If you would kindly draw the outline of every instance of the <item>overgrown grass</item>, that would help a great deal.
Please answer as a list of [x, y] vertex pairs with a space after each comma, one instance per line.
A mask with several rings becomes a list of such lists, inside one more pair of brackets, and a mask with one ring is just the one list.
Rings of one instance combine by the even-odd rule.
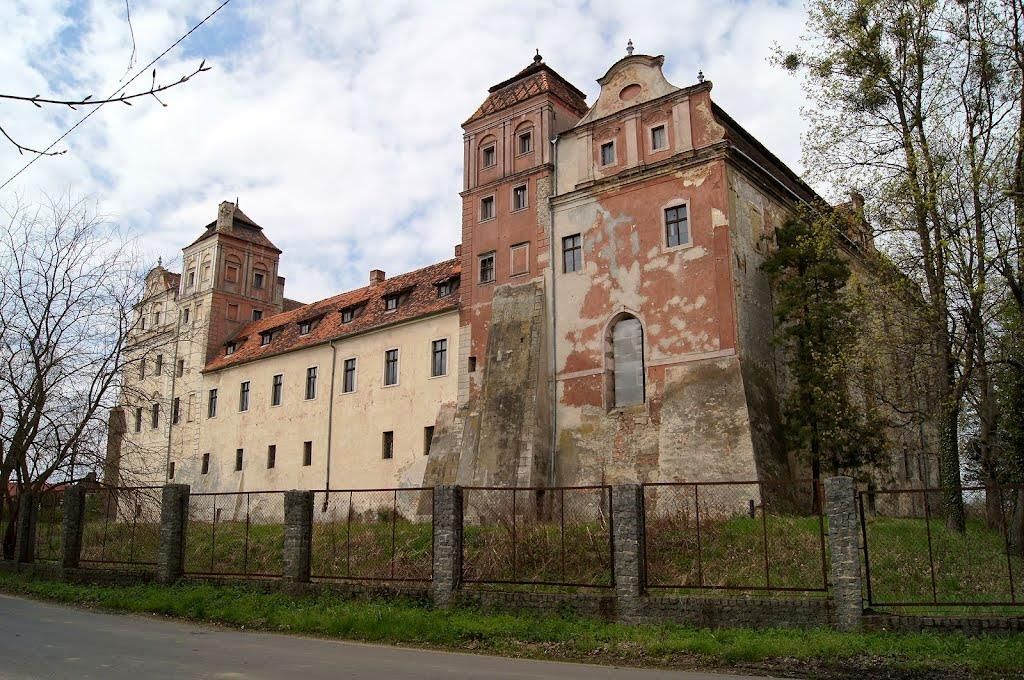
[[0, 588], [6, 592], [127, 612], [150, 613], [273, 631], [301, 633], [365, 641], [406, 644], [512, 655], [682, 667], [733, 666], [759, 667], [775, 671], [782, 667], [831, 675], [884, 667], [899, 674], [921, 671], [939, 677], [973, 674], [1001, 677], [1021, 675], [1024, 668], [1024, 636], [973, 640], [959, 635], [874, 633], [848, 634], [825, 630], [698, 630], [675, 625], [631, 626], [580, 619], [488, 614], [472, 610], [437, 610], [405, 599], [353, 600], [327, 594], [302, 598], [238, 587], [203, 584], [114, 586], [81, 585], [30, 579], [21, 575], [2, 574]]

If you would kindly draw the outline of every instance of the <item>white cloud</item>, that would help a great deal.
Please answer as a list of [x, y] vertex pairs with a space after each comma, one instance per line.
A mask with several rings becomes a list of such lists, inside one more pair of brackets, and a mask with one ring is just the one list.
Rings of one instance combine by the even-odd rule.
[[[165, 80], [190, 71], [205, 54], [214, 69], [166, 95], [167, 109], [151, 101], [105, 107], [67, 140], [68, 155], [39, 161], [2, 193], [75, 190], [97, 196], [104, 211], [139, 232], [153, 256], [171, 258], [214, 217], [218, 201], [240, 197], [244, 209], [281, 249], [288, 296], [311, 301], [364, 283], [369, 269], [379, 267], [396, 274], [449, 256], [460, 234], [462, 153], [461, 124], [485, 98], [486, 88], [523, 68], [539, 47], [546, 61], [595, 100], [597, 79], [622, 55], [627, 37], [633, 39], [638, 52], [666, 55], [666, 76], [678, 86], [693, 83], [699, 68], [715, 83], [714, 98], [781, 158], [799, 171], [799, 85], [766, 62], [772, 43], [793, 44], [804, 24], [801, 7], [767, 0], [705, 3], [543, 1], [422, 3], [317, 0], [249, 3], [236, 1], [157, 66]], [[107, 94], [123, 79], [132, 46], [120, 0], [71, 3], [54, 0], [15, 0], [0, 7], [8, 38], [0, 49], [5, 91]], [[131, 2], [138, 65], [144, 64], [217, 4], [216, 0], [143, 2]], [[0, 105], [0, 123], [26, 144], [45, 146], [80, 114], [3, 101]], [[4, 180], [26, 161], [11, 148], [0, 146], [0, 172]]]

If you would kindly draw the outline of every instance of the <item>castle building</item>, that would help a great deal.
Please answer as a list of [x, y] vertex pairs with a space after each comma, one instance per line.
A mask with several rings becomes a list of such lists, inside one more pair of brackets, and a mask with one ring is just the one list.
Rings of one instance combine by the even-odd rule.
[[[663, 58], [631, 52], [599, 78], [600, 96], [588, 107], [584, 95], [537, 56], [524, 70], [496, 85], [465, 123], [462, 234], [453, 259], [393, 277], [372, 270], [366, 286], [306, 305], [286, 299], [278, 270], [282, 253], [236, 204], [225, 202], [197, 240], [184, 248], [181, 275], [157, 267], [148, 276], [121, 407], [112, 414], [107, 476], [145, 482], [181, 481], [200, 491], [415, 486], [447, 483], [534, 486], [657, 481], [785, 479], [805, 474], [781, 445], [779, 400], [786, 387], [773, 337], [772, 290], [760, 266], [773, 244], [773, 231], [797, 204], [817, 199], [812, 190], [712, 100], [709, 80], [677, 88], [662, 75]], [[854, 228], [843, 242], [844, 251], [870, 276], [874, 248], [868, 233]], [[920, 428], [907, 427], [892, 434], [906, 456], [929, 448]], [[909, 463], [891, 474], [907, 481], [922, 473]]]

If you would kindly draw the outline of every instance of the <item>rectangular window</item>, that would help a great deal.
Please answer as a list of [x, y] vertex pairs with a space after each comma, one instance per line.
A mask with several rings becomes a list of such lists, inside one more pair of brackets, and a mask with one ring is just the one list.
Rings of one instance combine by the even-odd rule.
[[155, 429], [159, 426], [159, 413], [160, 407], [159, 403], [153, 403], [151, 409], [151, 427]]
[[384, 385], [389, 386], [398, 384], [399, 372], [399, 353], [398, 349], [390, 349], [385, 352]]
[[342, 323], [348, 323], [352, 321], [354, 317], [354, 308], [346, 308], [348, 309], [343, 309], [341, 313]]
[[482, 199], [480, 205], [480, 218], [482, 221], [492, 219], [495, 215], [495, 210], [494, 197], [490, 196]]
[[135, 432], [141, 432], [143, 415], [143, 410], [141, 407], [137, 407], [135, 414], [135, 427], [134, 425]]
[[479, 283], [489, 283], [495, 281], [494, 259], [494, 252], [490, 252], [479, 257]]
[[172, 461], [169, 463], [168, 476], [169, 479], [174, 479], [175, 473], [175, 463], [176, 462]]
[[195, 271], [191, 271], [188, 273], [187, 286], [188, 288], [192, 288], [195, 283]]
[[667, 135], [665, 125], [660, 125], [655, 127], [651, 128], [651, 150], [656, 151], [667, 148]]
[[446, 374], [447, 370], [447, 339], [440, 339], [432, 342], [432, 354], [431, 373], [432, 377], [442, 376]]
[[185, 324], [189, 323], [190, 319], [190, 310], [189, 308], [185, 308], [182, 313], [182, 320]]
[[356, 389], [356, 358], [349, 358], [344, 361], [343, 370], [343, 382], [342, 389], [343, 393], [353, 393]]
[[687, 205], [683, 204], [675, 207], [665, 209], [665, 221], [666, 243], [668, 247], [680, 246], [689, 243], [690, 239], [688, 226]]
[[139, 379], [143, 381], [146, 377], [146, 368], [147, 360], [145, 357], [141, 357], [139, 365]]
[[185, 363], [184, 359], [179, 359], [177, 362], [177, 367], [176, 371], [178, 377], [182, 377], [184, 373]]
[[208, 474], [209, 470], [210, 454], [205, 452], [202, 457], [201, 472], [204, 475]]
[[312, 441], [305, 441], [303, 448], [303, 466], [310, 466], [312, 461]]
[[485, 168], [493, 167], [496, 163], [496, 145], [490, 145], [482, 149], [482, 166]]
[[615, 164], [615, 147], [614, 140], [601, 145], [600, 150], [600, 162], [602, 166], [607, 166]]
[[262, 347], [270, 344], [273, 338], [273, 334], [269, 332], [261, 334], [261, 339], [260, 343]]
[[239, 268], [235, 265], [230, 265], [230, 264], [226, 266], [224, 280], [225, 278], [225, 282], [232, 283], [237, 282], [238, 278], [238, 274]]
[[385, 311], [389, 312], [397, 310], [399, 303], [399, 295], [391, 295], [385, 296], [384, 300], [385, 304]]
[[316, 395], [317, 371], [317, 367], [311, 367], [307, 369], [305, 392], [305, 399], [310, 400], [315, 399]]
[[312, 328], [312, 323], [309, 321], [304, 321], [299, 324], [299, 335], [305, 335], [309, 334]]
[[236, 449], [235, 466], [235, 471], [241, 471], [243, 466], [244, 450], [240, 448]]
[[393, 431], [385, 431], [382, 435], [382, 459], [392, 459], [394, 451], [394, 435]]
[[228, 355], [232, 355], [235, 351], [236, 347], [235, 343], [228, 343], [225, 348], [225, 355], [230, 356]]
[[457, 289], [457, 285], [458, 279], [448, 279], [450, 280], [443, 281], [437, 284], [438, 294], [438, 298], [444, 298], [454, 293]]
[[278, 374], [273, 376], [272, 383], [272, 399], [271, 406], [278, 406], [282, 404], [283, 384], [283, 374]]
[[582, 255], [581, 234], [576, 234], [562, 238], [563, 263], [563, 271], [566, 273], [576, 272], [582, 270]]
[[253, 279], [253, 288], [259, 290], [264, 289], [265, 274], [262, 272], [254, 272]]
[[432, 441], [434, 430], [434, 426], [426, 426], [424, 429], [424, 455], [429, 455], [431, 449]]
[[208, 407], [208, 418], [212, 418], [216, 416], [217, 408], [217, 392], [218, 392], [217, 388], [213, 388], [209, 390]]
[[227, 319], [230, 320], [237, 321], [239, 318], [239, 305], [234, 303], [229, 303], [227, 306], [227, 313], [226, 311]]
[[522, 243], [511, 246], [510, 251], [510, 276], [515, 276], [529, 273], [530, 268], [529, 255], [529, 243]]
[[174, 397], [172, 401], [172, 424], [178, 424], [180, 420], [180, 397]]
[[252, 321], [260, 321], [263, 317], [263, 310], [253, 309], [252, 312]]
[[267, 452], [267, 468], [270, 469], [274, 468], [276, 465], [276, 445], [269, 445]]
[[518, 154], [524, 154], [529, 153], [533, 150], [532, 143], [532, 132], [527, 131], [518, 135]]
[[477, 358], [474, 356], [468, 356], [468, 372], [471, 373], [475, 372], [477, 367]]
[[203, 272], [202, 279], [204, 282], [210, 280], [211, 266], [207, 264], [203, 266]]
[[147, 319], [145, 315], [140, 318], [140, 322], [141, 330], [146, 330], [147, 328]]
[[514, 188], [513, 191], [513, 205], [512, 210], [517, 211], [522, 210], [528, 207], [527, 194], [527, 185], [522, 185]]
[[155, 368], [154, 372], [156, 376], [162, 376], [163, 360], [163, 354], [157, 354], [155, 361]]
[[239, 411], [248, 411], [249, 407], [250, 387], [250, 381], [244, 381], [240, 384], [239, 401]]
[[195, 409], [196, 393], [190, 392], [188, 396], [187, 404], [186, 409], [186, 418], [188, 422], [193, 422], [195, 415]]

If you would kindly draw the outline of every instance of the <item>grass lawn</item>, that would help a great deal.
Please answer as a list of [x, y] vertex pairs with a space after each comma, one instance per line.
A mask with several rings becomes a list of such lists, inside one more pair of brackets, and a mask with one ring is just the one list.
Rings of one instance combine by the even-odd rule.
[[156, 614], [264, 630], [505, 655], [682, 668], [729, 668], [776, 674], [792, 672], [821, 677], [1024, 677], [1024, 636], [972, 640], [958, 635], [874, 633], [847, 634], [824, 630], [698, 630], [675, 625], [630, 626], [589, 620], [490, 614], [466, 609], [443, 611], [400, 599], [352, 600], [329, 594], [300, 598], [230, 586], [184, 584], [171, 587], [151, 585], [123, 586], [91, 586], [30, 579], [21, 575], [0, 575], [0, 591], [68, 603], [127, 612]]

